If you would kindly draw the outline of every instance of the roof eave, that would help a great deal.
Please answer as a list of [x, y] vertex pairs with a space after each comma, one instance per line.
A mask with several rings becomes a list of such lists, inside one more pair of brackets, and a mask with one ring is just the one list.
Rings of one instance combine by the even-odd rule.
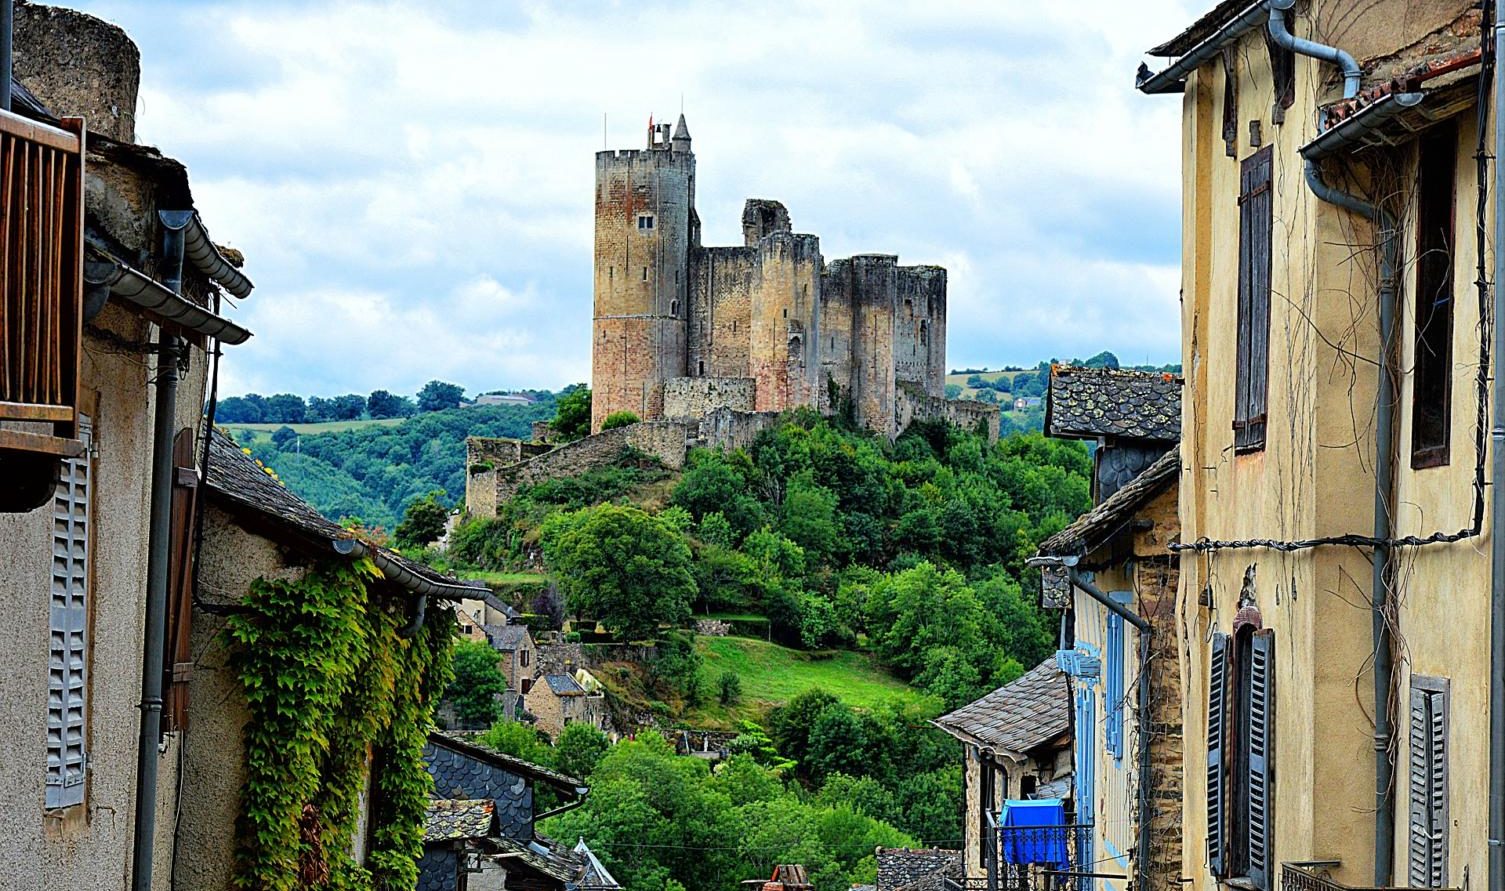
[[1268, 0], [1256, 0], [1182, 55], [1162, 71], [1139, 77], [1135, 87], [1145, 94], [1163, 94], [1184, 92], [1186, 78], [1199, 67], [1212, 59], [1227, 45], [1262, 24], [1267, 16]]

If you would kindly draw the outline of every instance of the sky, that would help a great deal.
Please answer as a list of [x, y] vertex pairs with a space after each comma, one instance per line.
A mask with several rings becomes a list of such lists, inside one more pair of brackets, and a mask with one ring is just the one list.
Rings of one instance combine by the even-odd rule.
[[796, 231], [817, 233], [828, 260], [863, 252], [898, 253], [902, 264], [937, 263], [949, 269], [948, 363], [952, 368], [1027, 364], [1112, 350], [1126, 363], [1179, 361], [1179, 98], [1142, 96], [1132, 86], [1143, 51], [1189, 24], [1212, 0], [1083, 0], [1072, 4], [1014, 0], [787, 0], [778, 4], [708, 2], [358, 2], [354, 0], [60, 0], [125, 27], [143, 51], [136, 138], [188, 164], [197, 207], [216, 241], [243, 250], [256, 292], [227, 312], [256, 336], [225, 352], [221, 394], [414, 392], [431, 378], [459, 383], [471, 394], [498, 389], [558, 387], [589, 379], [594, 151], [643, 147], [647, 121], [686, 115], [697, 159], [697, 201], [705, 245], [740, 244], [740, 207], [746, 197], [775, 198], [788, 206]]

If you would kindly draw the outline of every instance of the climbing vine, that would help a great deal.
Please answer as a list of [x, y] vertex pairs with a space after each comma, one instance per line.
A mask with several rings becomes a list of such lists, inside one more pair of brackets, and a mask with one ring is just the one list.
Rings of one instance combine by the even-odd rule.
[[[397, 633], [406, 622], [404, 601], [372, 595], [367, 583], [381, 576], [369, 561], [325, 563], [296, 581], [258, 580], [226, 629], [251, 716], [244, 733], [247, 775], [237, 829], [236, 887], [261, 891], [285, 891], [308, 888], [338, 891], [393, 891], [414, 886], [430, 779], [420, 759], [433, 705], [448, 682], [450, 641], [454, 623], [448, 609], [432, 607], [422, 630], [409, 640]], [[368, 869], [349, 856], [369, 764], [375, 769]]]

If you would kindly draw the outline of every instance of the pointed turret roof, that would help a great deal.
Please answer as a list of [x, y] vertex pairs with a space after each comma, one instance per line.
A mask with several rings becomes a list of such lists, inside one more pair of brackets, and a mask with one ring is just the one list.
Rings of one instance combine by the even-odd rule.
[[673, 139], [690, 139], [685, 117], [682, 112], [678, 118], [673, 134]]

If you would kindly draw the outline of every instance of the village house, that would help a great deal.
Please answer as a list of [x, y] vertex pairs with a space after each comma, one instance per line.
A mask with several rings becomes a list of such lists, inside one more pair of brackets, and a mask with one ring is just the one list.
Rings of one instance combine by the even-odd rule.
[[878, 847], [875, 852], [876, 868], [875, 891], [946, 891], [963, 878], [962, 856], [960, 851], [932, 848], [911, 849]]
[[[581, 839], [572, 850], [536, 833], [535, 824], [546, 816], [580, 805], [589, 789], [582, 782], [535, 764], [440, 733], [431, 734], [423, 757], [434, 782], [434, 796], [428, 808], [423, 857], [420, 861], [418, 891], [603, 891], [617, 887], [615, 880]], [[535, 796], [541, 784], [565, 802], [547, 813], [535, 812]]]
[[1505, 701], [1505, 597], [1502, 461], [1499, 225], [1502, 91], [1492, 49], [1499, 7], [1464, 0], [1225, 2], [1150, 53], [1167, 59], [1159, 72], [1141, 65], [1138, 86], [1146, 94], [1180, 94], [1183, 145], [1182, 350], [1186, 376], [1180, 455], [1181, 566], [1178, 598], [1185, 723], [1182, 881], [1185, 888], [1505, 887]]
[[[1008, 870], [1002, 860], [1001, 812], [1006, 802], [1033, 799], [1053, 799], [1064, 802], [1059, 826], [1067, 826], [1073, 759], [1071, 689], [1055, 657], [1051, 657], [1010, 683], [934, 721], [935, 725], [963, 743], [965, 800], [963, 864], [968, 886], [998, 891], [1001, 877]], [[1015, 870], [1014, 878], [1027, 882], [1027, 877]]]
[[1053, 436], [1094, 442], [1093, 509], [1041, 544], [1031, 564], [1041, 567], [1044, 605], [1065, 609], [1059, 664], [1071, 679], [1074, 719], [1076, 822], [1085, 827], [1090, 846], [1082, 858], [1095, 865], [1102, 888], [1117, 891], [1179, 888], [1181, 872], [1181, 681], [1176, 629], [1178, 558], [1168, 547], [1179, 539], [1178, 492], [1181, 378], [1166, 373], [1059, 367], [1052, 370], [1046, 409], [1046, 432]]
[[507, 681], [508, 688], [524, 695], [530, 692], [537, 677], [537, 647], [528, 626], [519, 624], [506, 624], [483, 626], [487, 639], [500, 656], [499, 666]]
[[541, 676], [524, 699], [524, 707], [535, 719], [535, 727], [549, 739], [556, 741], [566, 725], [573, 723], [586, 723], [604, 731], [611, 729], [610, 716], [606, 705], [604, 691], [597, 682], [588, 691], [577, 675], [586, 674], [582, 669], [573, 674], [564, 672], [550, 673]]

